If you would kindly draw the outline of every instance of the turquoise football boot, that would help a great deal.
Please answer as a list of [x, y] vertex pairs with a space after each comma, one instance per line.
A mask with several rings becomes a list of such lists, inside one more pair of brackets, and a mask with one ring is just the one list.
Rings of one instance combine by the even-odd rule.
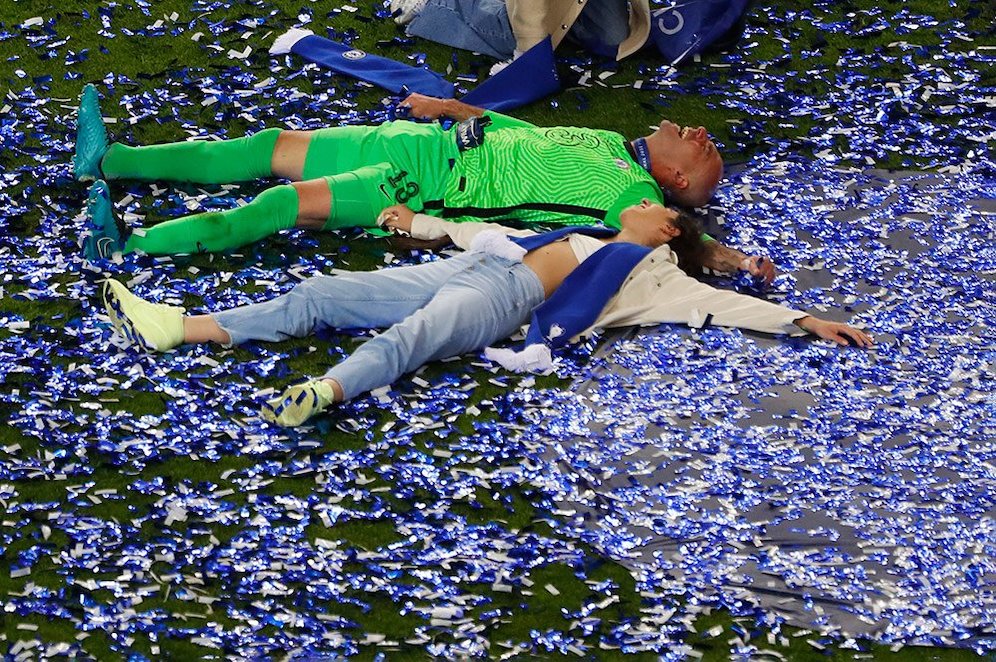
[[85, 209], [85, 214], [89, 232], [84, 241], [84, 255], [88, 261], [111, 258], [113, 254], [124, 250], [125, 232], [122, 224], [115, 218], [107, 184], [102, 180], [97, 180], [91, 185]]
[[75, 153], [73, 158], [74, 176], [79, 181], [92, 181], [102, 178], [100, 166], [103, 157], [108, 150], [109, 144], [107, 133], [100, 110], [97, 89], [91, 84], [87, 84], [84, 88], [81, 96], [77, 120], [77, 135]]

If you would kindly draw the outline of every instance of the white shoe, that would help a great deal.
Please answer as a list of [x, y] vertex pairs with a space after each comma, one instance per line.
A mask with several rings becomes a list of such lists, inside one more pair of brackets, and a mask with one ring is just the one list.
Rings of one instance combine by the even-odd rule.
[[391, 7], [392, 15], [397, 23], [403, 25], [412, 21], [424, 8], [428, 0], [391, 0]]
[[494, 76], [506, 68], [510, 65], [523, 54], [522, 52], [517, 49], [513, 52], [513, 57], [510, 59], [498, 62], [491, 67], [489, 71], [489, 77]]

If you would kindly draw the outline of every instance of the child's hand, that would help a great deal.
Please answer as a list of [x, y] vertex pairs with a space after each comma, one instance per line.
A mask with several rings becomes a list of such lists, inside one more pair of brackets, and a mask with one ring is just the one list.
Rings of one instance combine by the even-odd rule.
[[403, 236], [410, 236], [414, 214], [412, 210], [404, 205], [394, 205], [384, 209], [380, 214], [376, 220], [378, 226], [386, 229]]
[[841, 323], [824, 320], [812, 316], [808, 316], [795, 321], [797, 326], [824, 339], [829, 340], [843, 346], [850, 345], [865, 348], [871, 347], [874, 343], [873, 337], [866, 331]]

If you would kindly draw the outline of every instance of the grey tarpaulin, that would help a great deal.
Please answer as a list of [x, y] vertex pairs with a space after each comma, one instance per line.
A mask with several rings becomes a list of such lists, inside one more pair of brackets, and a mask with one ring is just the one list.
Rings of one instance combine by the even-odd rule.
[[996, 466], [993, 320], [995, 263], [993, 182], [982, 177], [934, 173], [844, 172], [807, 164], [775, 162], [734, 171], [709, 228], [735, 245], [760, 245], [783, 266], [783, 274], [767, 297], [839, 321], [854, 320], [875, 332], [879, 348], [870, 352], [816, 342], [720, 329], [693, 330], [670, 326], [609, 332], [570, 396], [542, 406], [536, 439], [547, 446], [544, 484], [574, 532], [636, 570], [644, 589], [675, 597], [675, 602], [724, 606], [738, 613], [757, 613], [763, 620], [891, 641], [965, 645], [993, 636], [996, 607]]

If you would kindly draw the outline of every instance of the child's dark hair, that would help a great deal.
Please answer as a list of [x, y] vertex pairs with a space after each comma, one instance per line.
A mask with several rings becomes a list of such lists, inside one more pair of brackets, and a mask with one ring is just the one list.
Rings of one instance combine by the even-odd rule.
[[673, 222], [680, 230], [680, 234], [669, 241], [668, 245], [678, 258], [678, 266], [686, 273], [691, 276], [696, 277], [701, 275], [706, 252], [705, 242], [702, 237], [703, 231], [702, 223], [696, 218], [690, 214], [681, 210], [672, 208], [677, 215]]

